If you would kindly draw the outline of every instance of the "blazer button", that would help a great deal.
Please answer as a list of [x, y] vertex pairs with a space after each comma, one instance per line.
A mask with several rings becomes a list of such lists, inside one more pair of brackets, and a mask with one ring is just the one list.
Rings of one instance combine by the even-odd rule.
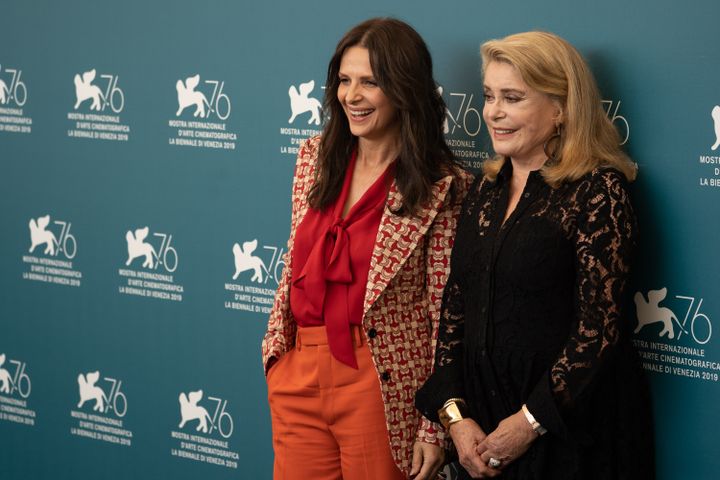
[[386, 371], [382, 373], [381, 377], [383, 381], [389, 381], [390, 379], [390, 373], [387, 371]]
[[374, 339], [377, 335], [377, 332], [375, 328], [370, 328], [367, 333], [367, 334], [370, 339]]

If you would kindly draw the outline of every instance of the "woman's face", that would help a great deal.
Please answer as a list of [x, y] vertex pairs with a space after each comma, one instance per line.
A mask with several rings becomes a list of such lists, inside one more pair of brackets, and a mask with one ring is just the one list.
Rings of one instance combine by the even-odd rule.
[[369, 51], [363, 47], [355, 46], [347, 49], [342, 57], [339, 70], [339, 82], [337, 97], [347, 117], [351, 133], [359, 138], [376, 142], [382, 142], [387, 141], [394, 142], [399, 134], [399, 121], [396, 109], [378, 85], [375, 78], [370, 64]]
[[542, 164], [547, 158], [543, 149], [544, 142], [556, 132], [556, 125], [560, 119], [561, 109], [559, 103], [545, 94], [530, 88], [524, 81], [515, 67], [507, 63], [493, 61], [486, 66], [484, 80], [484, 101], [483, 116], [491, 137], [494, 150], [497, 154], [509, 157], [515, 161], [533, 165]]

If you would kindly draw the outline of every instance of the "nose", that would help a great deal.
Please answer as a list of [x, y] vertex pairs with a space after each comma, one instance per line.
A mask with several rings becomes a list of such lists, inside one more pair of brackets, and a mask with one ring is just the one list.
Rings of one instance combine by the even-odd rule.
[[360, 93], [357, 82], [350, 82], [350, 83], [346, 92], [346, 103], [357, 103], [360, 99]]
[[504, 112], [499, 102], [496, 100], [492, 102], [485, 101], [483, 108], [483, 115], [486, 121], [491, 120], [502, 118]]

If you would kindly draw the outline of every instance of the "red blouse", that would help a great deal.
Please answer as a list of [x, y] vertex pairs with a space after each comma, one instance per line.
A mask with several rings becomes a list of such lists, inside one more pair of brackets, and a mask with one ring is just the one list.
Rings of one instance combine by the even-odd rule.
[[362, 325], [364, 299], [372, 252], [394, 170], [394, 163], [387, 169], [349, 210], [346, 217], [342, 219], [342, 212], [348, 197], [357, 154], [353, 153], [346, 172], [342, 190], [336, 202], [323, 210], [309, 209], [297, 230], [293, 249], [292, 272], [293, 281], [290, 290], [290, 306], [294, 318], [299, 327], [326, 325], [330, 351], [336, 359], [357, 369], [350, 332], [350, 325]]

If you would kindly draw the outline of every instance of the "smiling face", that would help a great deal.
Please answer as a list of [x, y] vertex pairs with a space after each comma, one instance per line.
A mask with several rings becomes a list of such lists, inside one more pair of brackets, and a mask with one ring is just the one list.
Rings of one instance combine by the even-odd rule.
[[484, 120], [489, 130], [495, 152], [500, 155], [509, 157], [514, 161], [537, 168], [541, 167], [547, 158], [543, 149], [544, 142], [556, 132], [556, 125], [561, 122], [561, 108], [559, 102], [547, 95], [531, 88], [525, 83], [517, 69], [508, 63], [493, 61], [486, 66], [484, 78], [484, 91], [485, 103], [483, 109]]
[[339, 83], [337, 93], [337, 97], [347, 117], [351, 133], [364, 141], [381, 142], [395, 142], [399, 136], [399, 120], [396, 108], [378, 85], [373, 73], [370, 63], [369, 51], [363, 47], [355, 46], [347, 49], [342, 56], [339, 71]]

